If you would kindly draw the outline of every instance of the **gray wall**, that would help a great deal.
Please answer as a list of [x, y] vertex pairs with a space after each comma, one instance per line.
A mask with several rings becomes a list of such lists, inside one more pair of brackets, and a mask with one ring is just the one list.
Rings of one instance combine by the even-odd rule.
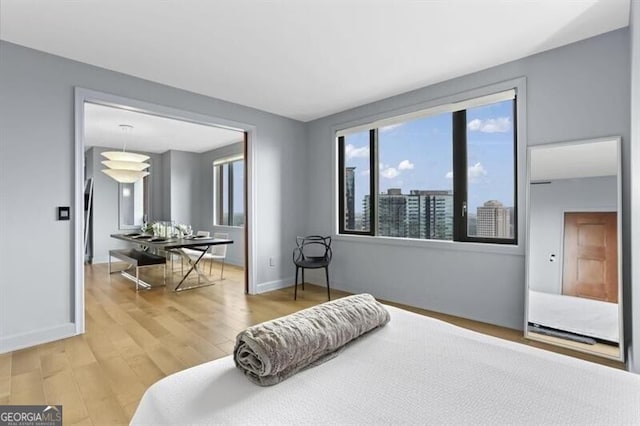
[[[293, 271], [289, 256], [278, 256], [275, 267], [269, 267], [268, 258], [274, 254], [289, 253], [296, 235], [304, 232], [307, 194], [302, 177], [306, 172], [305, 128], [302, 123], [250, 108], [173, 88], [0, 41], [0, 207], [0, 269], [2, 273], [0, 284], [0, 352], [62, 337], [73, 327], [73, 221], [55, 221], [56, 206], [72, 205], [73, 199], [74, 151], [74, 90], [76, 86], [256, 126], [257, 140], [252, 154], [255, 158], [256, 216], [256, 273], [259, 290], [291, 282]], [[25, 229], [38, 234], [37, 265], [28, 254], [33, 253], [35, 241], [24, 237]]]
[[[307, 233], [335, 234], [332, 208], [335, 192], [332, 186], [335, 160], [331, 149], [336, 140], [331, 128], [344, 127], [370, 117], [393, 116], [393, 111], [525, 75], [527, 87], [527, 109], [525, 141], [530, 145], [614, 135], [622, 136], [624, 167], [628, 172], [629, 132], [629, 34], [626, 28], [580, 42], [363, 106], [308, 123], [307, 189], [313, 196], [309, 198]], [[335, 240], [334, 259], [331, 270], [333, 285], [354, 292], [367, 291], [381, 298], [518, 329], [523, 328], [525, 279], [524, 251], [492, 250], [488, 247], [472, 248], [449, 243], [427, 246], [374, 242], [366, 238], [339, 238]], [[629, 188], [627, 174], [623, 190], [628, 194]], [[518, 191], [526, 190], [521, 180]]]
[[170, 193], [170, 213], [166, 218], [176, 222], [176, 223], [191, 224], [197, 223], [197, 218], [200, 213], [200, 208], [194, 202], [200, 198], [201, 191], [200, 166], [199, 154], [181, 151], [171, 150], [162, 155], [169, 155], [170, 173], [170, 185], [164, 189]]
[[[108, 261], [108, 250], [113, 249], [124, 248], [129, 245], [125, 242], [113, 239], [109, 236], [114, 233], [124, 232], [119, 228], [119, 216], [118, 212], [119, 204], [118, 182], [101, 172], [104, 167], [101, 163], [105, 158], [100, 154], [105, 151], [112, 151], [112, 148], [100, 147], [92, 147], [85, 152], [85, 158], [89, 160], [86, 171], [86, 178], [94, 177], [93, 204], [93, 222], [91, 243], [92, 245], [93, 263], [104, 263]], [[150, 217], [154, 217], [155, 213], [161, 204], [161, 199], [163, 192], [160, 186], [162, 181], [162, 168], [155, 166], [161, 164], [161, 155], [145, 152], [139, 152], [149, 156], [150, 169], [151, 205]]]
[[[564, 230], [564, 212], [569, 211], [617, 211], [617, 177], [613, 176], [588, 178], [555, 180], [548, 184], [535, 184], [530, 186], [530, 195], [529, 218], [530, 222], [529, 269], [529, 289], [550, 293], [561, 294], [562, 280]], [[555, 262], [549, 262], [550, 254], [556, 254]]]
[[627, 262], [632, 269], [633, 275], [626, 291], [632, 296], [632, 303], [626, 305], [626, 325], [625, 334], [629, 345], [629, 369], [640, 374], [640, 3], [632, 0], [630, 22], [631, 44], [630, 48], [631, 58], [631, 129], [632, 155], [627, 155], [630, 173], [633, 180], [626, 180], [632, 187], [633, 206], [631, 211], [627, 209], [627, 217], [632, 216], [633, 263]]

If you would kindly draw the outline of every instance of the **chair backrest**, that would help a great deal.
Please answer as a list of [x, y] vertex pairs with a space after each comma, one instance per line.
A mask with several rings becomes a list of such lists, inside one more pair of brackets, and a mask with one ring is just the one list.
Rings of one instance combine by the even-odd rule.
[[208, 231], [197, 231], [196, 236], [210, 237], [210, 232]]
[[[226, 257], [226, 255], [228, 244], [218, 244], [220, 245], [215, 245], [211, 246], [211, 254], [222, 258]], [[214, 233], [213, 237], [216, 239], [227, 239], [229, 238], [229, 234], [227, 233]]]
[[301, 236], [296, 237], [296, 242], [297, 246], [294, 250], [293, 256], [294, 262], [306, 259], [322, 259], [329, 263], [332, 257], [331, 242], [331, 236], [326, 237], [317, 235], [310, 235], [312, 236], [299, 237]]

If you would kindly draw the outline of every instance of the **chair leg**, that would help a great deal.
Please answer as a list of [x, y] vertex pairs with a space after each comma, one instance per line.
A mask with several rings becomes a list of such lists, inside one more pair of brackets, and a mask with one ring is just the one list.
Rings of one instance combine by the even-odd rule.
[[225, 258], [222, 259], [221, 273], [220, 280], [223, 280], [223, 275], [225, 262]]
[[329, 302], [331, 300], [330, 291], [330, 285], [329, 276], [328, 267], [325, 267], [326, 278], [327, 290], [328, 298]]
[[305, 290], [305, 268], [302, 268], [302, 290]]
[[212, 267], [214, 262], [212, 257], [210, 260], [210, 270], [209, 275], [213, 274], [212, 273]]
[[294, 288], [294, 300], [297, 300], [297, 291], [298, 277], [298, 273], [299, 269], [296, 265], [295, 281]]

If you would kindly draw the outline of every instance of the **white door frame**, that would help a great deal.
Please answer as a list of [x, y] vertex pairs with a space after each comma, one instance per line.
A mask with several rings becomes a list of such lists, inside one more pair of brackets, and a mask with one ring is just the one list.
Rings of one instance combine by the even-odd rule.
[[75, 330], [76, 334], [85, 333], [84, 268], [84, 150], [85, 145], [84, 134], [85, 102], [116, 107], [196, 123], [217, 126], [247, 132], [247, 148], [248, 156], [245, 160], [247, 171], [247, 210], [248, 226], [245, 230], [248, 243], [246, 265], [249, 294], [256, 294], [257, 271], [255, 266], [256, 240], [255, 226], [256, 222], [255, 208], [256, 204], [256, 153], [257, 129], [255, 125], [187, 111], [83, 88], [75, 87], [75, 115], [74, 204], [72, 217], [74, 218], [74, 293], [71, 301], [73, 306]]

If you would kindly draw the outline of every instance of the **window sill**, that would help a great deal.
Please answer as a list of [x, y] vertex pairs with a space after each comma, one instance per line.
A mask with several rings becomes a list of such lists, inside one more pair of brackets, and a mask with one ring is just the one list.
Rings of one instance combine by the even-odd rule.
[[438, 250], [459, 251], [496, 254], [516, 256], [525, 256], [524, 246], [522, 244], [514, 245], [495, 244], [436, 240], [422, 240], [418, 239], [372, 236], [337, 234], [332, 238], [336, 241], [340, 241], [375, 245], [374, 244], [395, 246], [410, 247]]
[[214, 225], [212, 226], [216, 228], [231, 229], [237, 229], [239, 230], [244, 229], [244, 226], [239, 226], [221, 225]]

